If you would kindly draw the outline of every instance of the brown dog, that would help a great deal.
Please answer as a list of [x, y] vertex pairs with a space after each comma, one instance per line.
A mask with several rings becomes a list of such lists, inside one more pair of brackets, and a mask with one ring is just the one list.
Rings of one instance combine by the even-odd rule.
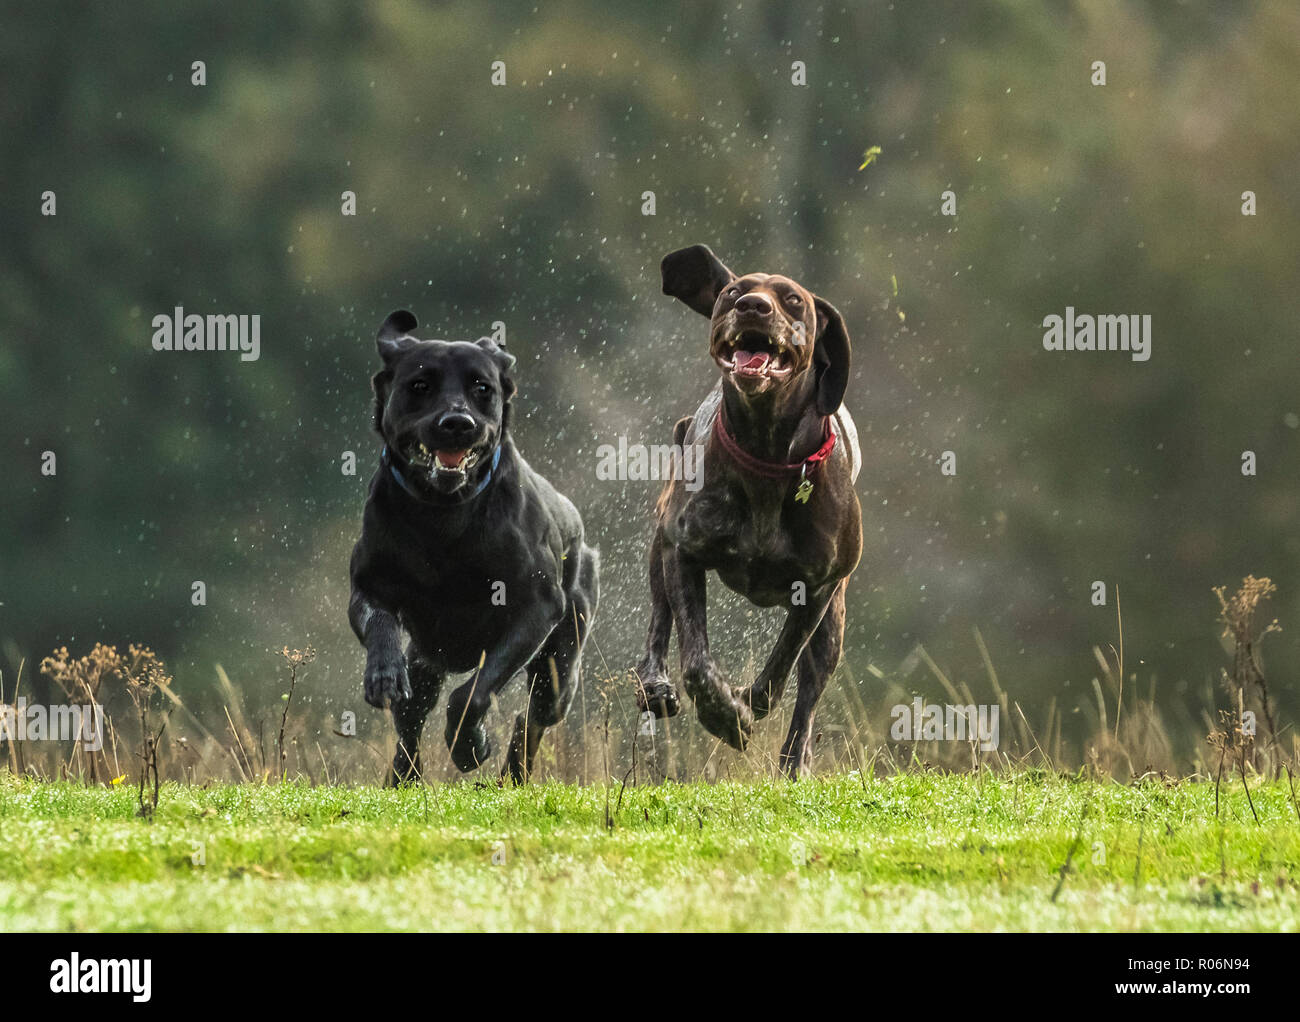
[[[705, 729], [743, 751], [753, 726], [780, 698], [792, 668], [798, 663], [798, 692], [790, 729], [781, 751], [781, 770], [795, 778], [810, 769], [815, 706], [842, 653], [847, 580], [862, 553], [861, 510], [853, 485], [861, 465], [856, 429], [842, 402], [849, 377], [850, 341], [838, 310], [785, 276], [756, 273], [737, 278], [706, 246], [697, 245], [668, 254], [661, 263], [663, 291], [711, 320], [710, 353], [723, 377], [696, 412], [676, 425], [674, 443], [704, 446], [702, 485], [692, 493], [679, 478], [668, 482], [658, 502], [649, 573], [652, 604], [646, 653], [638, 668], [638, 705], [661, 717], [677, 714], [680, 700], [664, 666], [673, 625], [678, 629], [683, 681]], [[783, 628], [758, 678], [747, 688], [733, 692], [710, 655], [706, 625], [706, 573], [713, 569], [728, 587], [761, 607], [789, 607]]]

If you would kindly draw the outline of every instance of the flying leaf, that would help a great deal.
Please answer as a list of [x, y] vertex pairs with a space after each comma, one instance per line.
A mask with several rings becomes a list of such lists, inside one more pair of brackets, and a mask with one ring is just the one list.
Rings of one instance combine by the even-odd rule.
[[860, 171], [864, 169], [874, 162], [877, 157], [883, 152], [879, 145], [871, 147], [864, 152], [864, 160], [858, 169]]

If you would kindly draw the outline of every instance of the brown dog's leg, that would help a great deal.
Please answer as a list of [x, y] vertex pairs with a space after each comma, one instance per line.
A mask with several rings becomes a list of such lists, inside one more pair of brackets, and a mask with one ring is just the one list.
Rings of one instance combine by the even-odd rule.
[[680, 650], [683, 684], [694, 702], [700, 722], [707, 730], [739, 751], [744, 751], [753, 723], [753, 715], [749, 706], [738, 699], [722, 676], [709, 651], [707, 631], [706, 574], [704, 567], [682, 553], [679, 548], [668, 550], [663, 561], [666, 590], [674, 612]]
[[782, 771], [792, 780], [810, 772], [812, 759], [813, 722], [817, 703], [840, 658], [845, 624], [845, 595], [847, 584], [847, 578], [839, 583], [818, 628], [798, 659], [798, 692], [789, 732], [781, 750], [779, 764]]
[[[656, 503], [657, 526], [651, 544], [649, 559], [649, 585], [651, 597], [651, 607], [645, 655], [635, 671], [637, 705], [642, 712], [650, 711], [658, 718], [675, 716], [680, 711], [680, 700], [676, 689], [669, 678], [666, 663], [673, 625], [673, 605], [669, 597], [664, 575], [664, 552], [662, 524], [669, 513], [676, 487], [685, 481], [675, 477], [667, 482]], [[693, 416], [685, 416], [675, 424], [672, 443], [679, 452], [684, 452], [685, 439], [693, 421]], [[678, 462], [679, 467], [684, 471], [684, 463]]]
[[791, 672], [818, 629], [836, 592], [834, 586], [808, 593], [806, 605], [792, 607], [762, 670], [752, 685], [741, 693], [740, 697], [752, 710], [756, 720], [765, 717], [782, 695]]
[[672, 607], [666, 591], [662, 537], [657, 529], [651, 543], [649, 563], [649, 580], [651, 599], [651, 607], [645, 655], [636, 669], [636, 697], [639, 710], [652, 712], [656, 717], [672, 717], [680, 711], [680, 701], [676, 690], [668, 676], [666, 661], [673, 624]]

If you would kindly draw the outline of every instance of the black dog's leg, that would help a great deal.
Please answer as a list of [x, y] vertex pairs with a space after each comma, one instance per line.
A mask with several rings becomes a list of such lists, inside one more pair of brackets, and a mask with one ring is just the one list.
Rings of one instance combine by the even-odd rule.
[[392, 787], [419, 781], [422, 775], [419, 748], [420, 739], [426, 717], [436, 704], [443, 682], [443, 676], [411, 646], [407, 652], [407, 671], [412, 690], [412, 697], [392, 704], [392, 714], [397, 735], [396, 751], [387, 784]]
[[381, 709], [411, 697], [411, 688], [401, 647], [401, 629], [395, 616], [373, 602], [361, 590], [353, 589], [349, 605], [349, 620], [355, 633], [365, 648], [367, 656], [364, 678], [364, 696], [369, 704]]
[[708, 731], [740, 751], [744, 750], [752, 727], [753, 717], [750, 707], [736, 698], [709, 652], [707, 624], [706, 569], [677, 548], [667, 551], [663, 561], [666, 590], [673, 609], [678, 633], [684, 687], [695, 703], [700, 722]]
[[845, 624], [845, 593], [848, 580], [842, 580], [837, 587], [819, 627], [799, 657], [798, 666], [798, 690], [789, 733], [781, 749], [779, 764], [782, 771], [792, 780], [810, 772], [812, 759], [813, 723], [817, 703], [840, 658]]
[[598, 599], [598, 574], [595, 552], [584, 547], [581, 563], [564, 617], [551, 633], [543, 647], [528, 665], [529, 702], [526, 711], [518, 715], [502, 775], [517, 784], [525, 783], [532, 772], [535, 755], [545, 730], [563, 720], [572, 701], [579, 675], [581, 652], [592, 623], [591, 619]]
[[829, 586], [824, 589], [807, 593], [807, 604], [792, 607], [762, 670], [754, 682], [740, 694], [740, 699], [752, 708], [754, 719], [763, 719], [782, 695], [791, 671], [818, 628], [836, 591], [835, 587]]
[[470, 679], [454, 690], [448, 698], [445, 738], [454, 762], [459, 770], [467, 772], [481, 766], [491, 754], [491, 745], [483, 720], [495, 693], [537, 656], [563, 612], [562, 591], [556, 586], [553, 601], [541, 596], [524, 602], [525, 610], [504, 642], [484, 654], [482, 664]]
[[651, 544], [649, 560], [649, 582], [651, 605], [645, 655], [636, 669], [636, 697], [638, 706], [643, 712], [648, 710], [658, 717], [671, 717], [679, 712], [680, 704], [677, 692], [668, 676], [666, 661], [673, 624], [672, 611], [665, 584], [663, 545], [660, 532], [657, 528]]

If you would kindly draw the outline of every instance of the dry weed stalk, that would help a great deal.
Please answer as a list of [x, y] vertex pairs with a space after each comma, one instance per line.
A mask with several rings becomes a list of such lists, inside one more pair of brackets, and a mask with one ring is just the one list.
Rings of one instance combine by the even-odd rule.
[[[135, 709], [140, 729], [138, 793], [140, 815], [150, 818], [157, 806], [160, 785], [158, 747], [167, 722], [165, 716], [155, 733], [152, 726], [156, 697], [169, 689], [172, 679], [160, 658], [148, 647], [131, 644], [124, 656], [113, 646], [97, 642], [88, 655], [74, 659], [66, 647], [60, 647], [42, 661], [40, 670], [59, 687], [70, 701], [85, 699], [90, 706], [103, 706], [102, 688], [106, 680], [115, 679], [121, 682]], [[98, 782], [98, 770], [94, 756], [90, 760], [92, 782]]]
[[1225, 760], [1232, 754], [1236, 754], [1243, 784], [1251, 810], [1258, 825], [1259, 819], [1253, 803], [1246, 775], [1247, 754], [1254, 746], [1254, 735], [1244, 727], [1243, 719], [1244, 714], [1239, 710], [1235, 716], [1229, 711], [1220, 711], [1220, 727], [1211, 731], [1207, 737], [1211, 746], [1220, 752], [1219, 764], [1216, 773], [1215, 793], [1216, 797], [1216, 819], [1219, 814], [1219, 790]]
[[291, 704], [299, 671], [305, 665], [313, 662], [317, 654], [313, 647], [309, 646], [301, 650], [291, 650], [285, 645], [278, 654], [284, 659], [290, 673], [290, 684], [288, 693], [282, 698], [284, 703], [277, 741], [279, 779], [283, 779], [286, 772], [286, 754], [284, 748], [284, 740], [289, 709]]
[[[1244, 692], [1258, 693], [1263, 715], [1269, 730], [1269, 748], [1276, 745], [1277, 731], [1268, 689], [1256, 651], [1264, 636], [1282, 629], [1275, 618], [1264, 625], [1259, 617], [1260, 605], [1277, 590], [1269, 578], [1257, 578], [1249, 574], [1234, 594], [1227, 596], [1225, 586], [1213, 587], [1220, 606], [1219, 620], [1223, 628], [1223, 636], [1234, 640], [1234, 652], [1232, 673], [1223, 670], [1222, 679], [1228, 696], [1244, 702]], [[1275, 778], [1280, 776], [1280, 768], [1275, 756], [1271, 756]]]
[[[74, 659], [66, 646], [55, 649], [52, 654], [41, 661], [40, 672], [52, 680], [70, 703], [83, 703], [92, 707], [102, 705], [100, 694], [104, 681], [111, 677], [120, 677], [120, 657], [115, 647], [96, 642], [90, 654]], [[88, 756], [91, 781], [97, 784], [101, 782], [97, 758], [92, 754]], [[101, 749], [98, 755], [105, 758], [105, 752]]]
[[[160, 783], [158, 749], [167, 724], [166, 714], [154, 734], [151, 724], [155, 711], [156, 698], [169, 688], [172, 680], [163, 663], [150, 648], [132, 644], [128, 649], [127, 656], [119, 660], [119, 674], [135, 707], [140, 726], [140, 758], [141, 764], [138, 789], [139, 815], [151, 820], [158, 804]], [[151, 778], [152, 788], [146, 800], [146, 789]]]

